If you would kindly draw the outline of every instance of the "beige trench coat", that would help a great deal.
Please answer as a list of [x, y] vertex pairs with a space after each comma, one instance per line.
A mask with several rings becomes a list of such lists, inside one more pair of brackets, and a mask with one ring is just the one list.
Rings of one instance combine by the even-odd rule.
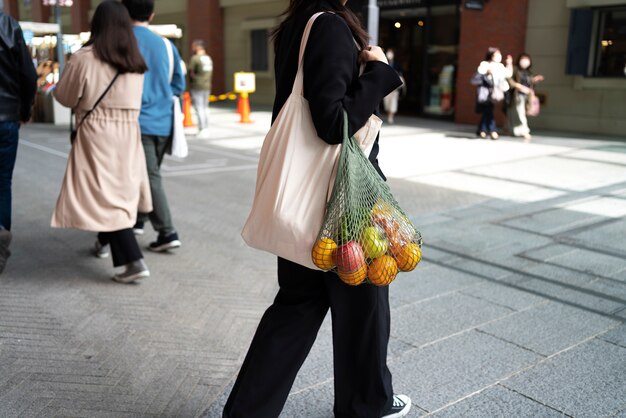
[[[130, 228], [135, 224], [138, 210], [147, 214], [153, 210], [145, 157], [142, 145], [138, 120], [143, 86], [143, 74], [122, 74], [93, 113], [89, 116], [78, 130], [77, 137], [70, 152], [65, 176], [51, 223], [53, 227], [78, 229], [90, 231], [109, 232]], [[78, 122], [91, 108], [115, 76], [117, 70], [96, 58], [91, 47], [85, 47], [78, 51], [69, 61], [54, 91], [54, 96], [62, 105], [73, 108]]]

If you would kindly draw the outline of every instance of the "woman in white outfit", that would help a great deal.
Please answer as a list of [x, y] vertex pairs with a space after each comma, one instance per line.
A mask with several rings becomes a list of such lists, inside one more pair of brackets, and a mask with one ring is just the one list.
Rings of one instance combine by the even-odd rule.
[[509, 89], [508, 79], [512, 76], [512, 57], [507, 55], [506, 66], [502, 64], [502, 55], [499, 49], [495, 48], [489, 48], [486, 54], [485, 60], [481, 62], [472, 80], [472, 84], [477, 85], [477, 91], [476, 112], [483, 114], [477, 130], [477, 135], [482, 138], [489, 136], [494, 140], [499, 138], [496, 125], [494, 113], [495, 105], [502, 102], [505, 98], [505, 94]]

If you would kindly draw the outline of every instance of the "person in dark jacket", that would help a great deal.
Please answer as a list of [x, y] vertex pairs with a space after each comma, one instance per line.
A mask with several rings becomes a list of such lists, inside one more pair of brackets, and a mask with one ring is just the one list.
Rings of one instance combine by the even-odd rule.
[[531, 138], [527, 115], [527, 109], [529, 105], [529, 101], [534, 94], [534, 86], [539, 82], [544, 80], [544, 76], [532, 74], [532, 60], [529, 54], [524, 53], [519, 56], [512, 76], [508, 81], [512, 90], [511, 99], [507, 111], [507, 122], [509, 131], [514, 137], [523, 137], [525, 142], [529, 142]]
[[0, 11], [0, 274], [4, 270], [7, 260], [10, 255], [9, 247], [11, 239], [12, 183], [12, 177], [16, 159], [20, 124], [29, 121], [31, 117], [31, 110], [36, 90], [37, 75], [20, 27], [16, 20]]
[[[403, 395], [394, 395], [391, 375], [386, 363], [390, 329], [389, 288], [366, 285], [353, 287], [343, 283], [335, 273], [313, 270], [278, 257], [278, 280], [280, 289], [273, 304], [262, 318], [223, 412], [224, 418], [270, 418], [279, 416], [298, 372], [314, 342], [319, 329], [329, 309], [332, 316], [335, 396], [334, 411], [337, 418], [373, 418], [406, 416], [411, 406], [410, 399]], [[291, 0], [283, 22], [275, 31], [276, 57], [275, 61], [276, 91], [273, 113], [274, 120], [291, 93], [297, 71], [299, 49], [305, 26], [312, 15], [321, 11], [330, 11], [319, 16], [313, 25], [304, 55], [304, 96], [309, 103], [312, 118], [319, 138], [329, 144], [342, 143], [343, 110], [349, 114], [349, 134], [353, 135], [376, 110], [382, 99], [401, 85], [400, 77], [388, 64], [384, 53], [378, 46], [368, 46], [368, 36], [353, 13], [345, 6], [346, 0]], [[368, 158], [382, 176], [377, 160], [379, 149], [378, 138]], [[365, 63], [364, 73], [359, 77], [360, 63]]]

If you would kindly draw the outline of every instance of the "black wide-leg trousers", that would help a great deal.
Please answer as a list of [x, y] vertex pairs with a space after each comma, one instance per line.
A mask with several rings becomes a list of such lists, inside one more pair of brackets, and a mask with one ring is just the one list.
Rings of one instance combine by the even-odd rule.
[[131, 228], [112, 232], [102, 232], [98, 234], [98, 239], [102, 245], [110, 244], [110, 245], [114, 267], [122, 266], [144, 258], [143, 256], [133, 231]]
[[262, 318], [224, 410], [223, 418], [277, 418], [282, 410], [294, 381], [316, 338], [319, 329], [330, 307], [332, 321], [335, 401], [334, 410], [336, 418], [380, 418], [391, 405], [393, 400], [392, 379], [386, 361], [390, 330], [390, 313], [388, 288], [365, 285], [354, 287], [342, 283], [335, 274], [315, 271], [283, 259], [278, 258], [278, 278], [280, 289], [274, 301]]

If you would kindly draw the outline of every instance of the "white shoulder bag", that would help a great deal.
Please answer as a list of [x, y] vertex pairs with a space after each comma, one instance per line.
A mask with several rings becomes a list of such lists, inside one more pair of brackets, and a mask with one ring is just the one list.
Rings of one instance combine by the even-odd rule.
[[[173, 95], [172, 97], [173, 107], [173, 120], [172, 143], [169, 154], [174, 157], [179, 158], [184, 158], [188, 156], [188, 147], [184, 131], [184, 118], [182, 112], [180, 100], [177, 96]], [[162, 38], [165, 44], [168, 53], [169, 67], [169, 82], [171, 83], [173, 79], [174, 69], [174, 56], [171, 43], [166, 38]]]
[[[318, 137], [312, 118], [308, 102], [303, 96], [303, 60], [305, 48], [313, 23], [323, 13], [316, 13], [307, 23], [300, 46], [298, 69], [291, 94], [285, 103], [265, 138], [261, 152], [257, 175], [256, 189], [252, 209], [242, 232], [242, 237], [249, 246], [266, 251], [311, 269], [320, 270], [312, 263], [311, 250], [323, 221], [326, 205], [331, 195], [340, 153], [341, 145], [330, 145]], [[370, 150], [380, 128], [380, 119], [373, 115], [355, 136], [363, 149]]]

